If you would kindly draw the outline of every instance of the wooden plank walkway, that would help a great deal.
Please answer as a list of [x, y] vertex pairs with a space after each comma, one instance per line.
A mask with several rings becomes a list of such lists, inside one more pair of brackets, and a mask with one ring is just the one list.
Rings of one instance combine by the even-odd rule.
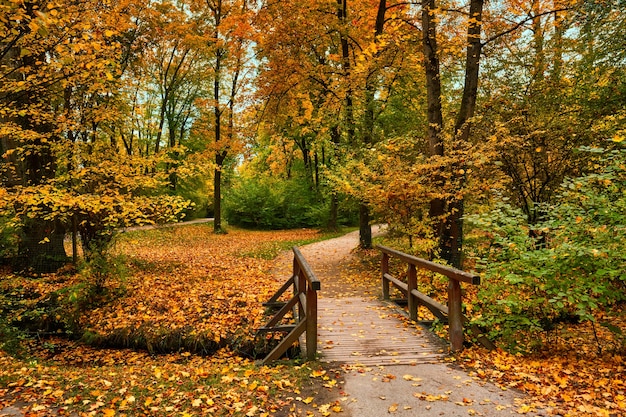
[[[343, 279], [343, 271], [351, 255], [351, 250], [358, 245], [358, 230], [338, 238], [319, 242], [301, 247], [301, 251], [314, 272], [321, 282], [321, 290], [318, 294], [318, 341], [317, 352], [321, 361], [370, 366], [383, 365], [407, 365], [439, 362], [447, 348], [444, 343], [439, 343], [433, 335], [418, 325], [405, 326], [405, 322], [394, 316], [394, 311], [377, 299], [361, 295], [361, 290], [354, 287], [352, 282]], [[278, 263], [288, 269], [291, 264], [291, 257], [288, 255]], [[381, 228], [375, 225], [372, 229], [373, 235], [381, 233]]]
[[393, 316], [388, 308], [377, 300], [369, 300], [356, 297], [342, 297], [340, 298], [321, 298], [318, 303], [318, 353], [322, 361], [372, 366], [381, 365], [402, 365], [438, 362], [443, 355], [444, 346], [434, 343], [432, 336], [424, 334], [427, 331], [412, 325], [407, 325], [398, 318]]

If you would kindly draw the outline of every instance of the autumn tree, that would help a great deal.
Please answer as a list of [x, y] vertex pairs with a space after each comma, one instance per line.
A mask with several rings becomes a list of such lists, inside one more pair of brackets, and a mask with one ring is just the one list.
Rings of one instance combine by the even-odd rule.
[[[328, 181], [325, 173], [340, 157], [340, 141], [344, 145], [345, 135], [353, 131], [355, 127], [346, 127], [342, 116], [345, 100], [350, 94], [342, 75], [345, 71], [345, 62], [342, 58], [342, 31], [335, 4], [327, 2], [284, 2], [280, 4], [269, 4], [261, 9], [255, 22], [261, 34], [257, 44], [261, 61], [258, 81], [259, 115], [261, 139], [270, 139], [273, 151], [265, 156], [263, 152], [258, 155], [266, 159], [269, 167], [275, 175], [279, 170], [289, 179], [301, 174], [309, 189], [322, 194], [329, 192], [331, 201], [330, 227], [336, 227], [338, 200], [337, 194], [328, 190]], [[309, 21], [316, 21], [317, 25], [310, 27]]]
[[211, 80], [211, 95], [202, 101], [201, 119], [205, 121], [197, 126], [207, 138], [212, 138], [212, 144], [208, 146], [215, 164], [213, 182], [213, 202], [214, 230], [217, 234], [223, 231], [222, 220], [222, 175], [227, 156], [237, 153], [241, 146], [239, 127], [242, 123], [236, 118], [244, 109], [243, 95], [251, 74], [251, 51], [250, 47], [252, 31], [250, 26], [251, 10], [247, 1], [200, 1], [193, 4], [192, 9], [203, 23], [199, 29], [203, 37], [205, 58], [208, 65], [203, 69]]
[[[327, 197], [330, 201], [330, 225], [336, 226], [338, 194], [344, 192], [360, 200], [360, 234], [362, 247], [371, 247], [368, 200], [366, 194], [352, 192], [341, 184], [343, 180], [336, 176], [337, 170], [363, 157], [381, 138], [378, 120], [398, 78], [397, 74], [402, 65], [400, 19], [394, 15], [389, 21], [389, 33], [382, 34], [388, 8], [386, 2], [356, 2], [338, 1], [334, 4], [329, 2], [270, 5], [262, 10], [261, 17], [270, 29], [260, 41], [268, 64], [260, 74], [264, 106], [265, 129], [270, 127], [275, 129], [274, 137], [293, 140], [296, 149], [300, 151], [305, 170], [312, 184], [319, 185], [319, 181], [329, 184]], [[308, 24], [309, 20], [319, 22], [313, 29]], [[395, 5], [401, 17], [403, 8]], [[322, 170], [317, 170], [321, 161]], [[285, 161], [292, 161], [291, 156]]]
[[[131, 12], [137, 11], [129, 4], [111, 6], [86, 2], [75, 4], [44, 2], [11, 3], [1, 3], [6, 17], [1, 22], [3, 26], [1, 78], [5, 79], [0, 95], [3, 115], [1, 133], [4, 156], [3, 173], [4, 196], [3, 213], [13, 218], [23, 234], [17, 252], [24, 265], [43, 272], [56, 269], [65, 259], [63, 240], [65, 232], [71, 225], [81, 233], [87, 254], [100, 249], [116, 228], [130, 223], [155, 220], [140, 213], [152, 203], [148, 193], [142, 205], [140, 195], [156, 188], [160, 180], [146, 173], [136, 161], [125, 160], [118, 152], [113, 120], [118, 116], [117, 94], [121, 72], [125, 67], [124, 34], [132, 30]], [[134, 185], [113, 185], [116, 175], [128, 176], [121, 167], [126, 165], [136, 174], [127, 177]], [[173, 201], [171, 215], [180, 211], [182, 207]], [[167, 215], [166, 203], [157, 211]], [[99, 170], [98, 180], [90, 174]]]
[[[55, 157], [56, 146], [65, 142], [64, 133], [69, 133], [67, 139], [71, 141], [76, 138], [76, 130], [68, 118], [77, 107], [77, 103], [71, 103], [74, 89], [85, 87], [84, 71], [89, 65], [90, 73], [100, 78], [91, 80], [94, 84], [90, 93], [95, 96], [100, 88], [113, 78], [112, 71], [106, 60], [111, 49], [106, 38], [114, 32], [102, 26], [99, 34], [91, 29], [90, 24], [79, 18], [88, 10], [75, 4], [63, 12], [60, 4], [44, 2], [27, 2], [23, 3], [3, 2], [3, 37], [0, 41], [2, 48], [2, 68], [3, 88], [0, 94], [2, 105], [2, 137], [4, 157], [4, 186], [17, 195], [22, 195], [21, 190], [30, 187], [45, 187], [54, 179], [57, 168]], [[44, 268], [43, 263], [49, 261], [56, 265], [64, 260], [63, 238], [64, 228], [57, 218], [40, 218], [25, 215], [21, 217], [22, 237], [18, 251], [20, 257], [37, 268]], [[28, 211], [29, 202], [16, 200], [12, 204], [15, 212]], [[68, 128], [58, 124], [59, 116], [67, 118]], [[88, 132], [94, 126], [87, 126]]]
[[[508, 51], [495, 55], [486, 62], [485, 107], [480, 124], [489, 124], [492, 129], [478, 128], [486, 135], [485, 141], [496, 150], [499, 167], [508, 179], [513, 192], [508, 193], [525, 214], [530, 225], [540, 222], [544, 214], [542, 206], [551, 201], [567, 176], [579, 176], [590, 169], [588, 153], [578, 151], [581, 146], [605, 146], [606, 140], [616, 134], [616, 126], [623, 120], [624, 86], [624, 72], [615, 55], [616, 51], [602, 39], [609, 32], [618, 36], [624, 27], [616, 24], [617, 8], [599, 8], [593, 3], [581, 4], [574, 8], [567, 8], [557, 2], [542, 4], [528, 2], [525, 11], [529, 17], [512, 34], [494, 39], [489, 48]], [[588, 45], [599, 45], [598, 50]]]

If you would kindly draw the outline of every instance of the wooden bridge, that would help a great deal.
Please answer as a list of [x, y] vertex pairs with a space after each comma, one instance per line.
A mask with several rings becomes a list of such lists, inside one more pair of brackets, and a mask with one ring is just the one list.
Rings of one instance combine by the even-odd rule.
[[[355, 296], [317, 297], [323, 282], [331, 279], [338, 272], [321, 268], [323, 275], [320, 281], [298, 248], [293, 248], [293, 270], [289, 279], [265, 305], [279, 307], [278, 311], [260, 332], [282, 332], [286, 334], [278, 346], [264, 359], [264, 363], [278, 359], [299, 339], [307, 360], [312, 360], [317, 356], [323, 361], [370, 365], [414, 364], [437, 362], [447, 351], [445, 345], [425, 329], [398, 318], [398, 310], [378, 300]], [[454, 351], [463, 349], [463, 323], [468, 320], [461, 314], [461, 299], [460, 282], [479, 284], [479, 276], [437, 264], [384, 247], [378, 247], [382, 254], [381, 268], [382, 298], [389, 299], [389, 289], [392, 285], [404, 294], [411, 320], [417, 320], [417, 309], [421, 306], [428, 308], [441, 320], [450, 324], [450, 348]], [[417, 291], [417, 267], [437, 272], [449, 278], [448, 306], [444, 305]], [[407, 272], [402, 279], [390, 274], [389, 259], [394, 258], [407, 266]], [[475, 328], [469, 328], [483, 344], [490, 345], [489, 341]], [[289, 301], [278, 301], [289, 293]], [[284, 324], [290, 317], [293, 323]]]

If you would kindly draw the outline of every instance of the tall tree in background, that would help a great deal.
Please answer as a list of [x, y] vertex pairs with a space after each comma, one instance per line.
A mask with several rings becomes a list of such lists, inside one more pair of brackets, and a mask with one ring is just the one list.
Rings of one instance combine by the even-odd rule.
[[509, 191], [504, 191], [525, 214], [532, 234], [542, 235], [531, 227], [542, 220], [544, 205], [553, 201], [565, 177], [580, 176], [593, 167], [589, 163], [590, 153], [578, 152], [581, 146], [608, 146], [606, 140], [616, 134], [617, 126], [624, 121], [625, 74], [622, 53], [621, 63], [619, 55], [624, 48], [602, 40], [613, 34], [615, 39], [623, 39], [624, 26], [619, 17], [619, 7], [615, 1], [601, 6], [593, 1], [573, 5], [567, 2], [554, 1], [543, 3], [529, 2], [518, 4], [519, 10], [510, 10], [511, 13], [527, 15], [508, 36], [488, 35], [489, 48], [507, 51], [494, 55], [486, 62], [485, 95], [483, 118], [480, 128], [487, 144], [496, 151], [500, 171], [510, 184]]
[[213, 202], [214, 230], [217, 234], [223, 232], [222, 219], [222, 175], [227, 155], [235, 153], [241, 148], [237, 123], [237, 112], [241, 111], [242, 97], [246, 83], [249, 82], [251, 61], [249, 56], [252, 31], [250, 24], [251, 13], [246, 0], [208, 0], [204, 2], [198, 2], [195, 7], [205, 23], [203, 28], [210, 67], [209, 73], [212, 78], [212, 99], [204, 101], [205, 109], [211, 108], [213, 132], [213, 143], [207, 148], [212, 152], [215, 164], [213, 183]]

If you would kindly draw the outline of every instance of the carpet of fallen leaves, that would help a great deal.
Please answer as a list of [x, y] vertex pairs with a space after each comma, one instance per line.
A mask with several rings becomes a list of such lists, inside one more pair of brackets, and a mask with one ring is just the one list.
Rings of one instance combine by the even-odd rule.
[[[107, 282], [112, 294], [120, 294], [106, 303], [80, 316], [81, 325], [97, 336], [93, 340], [120, 347], [116, 349], [99, 348], [57, 337], [25, 341], [19, 357], [0, 351], [0, 413], [19, 410], [29, 416], [69, 415], [80, 416], [256, 416], [283, 415], [296, 407], [292, 404], [312, 402], [312, 397], [301, 398], [299, 387], [310, 380], [329, 378], [311, 364], [298, 366], [291, 362], [260, 367], [247, 355], [236, 350], [253, 338], [254, 331], [264, 320], [262, 303], [281, 285], [270, 272], [274, 265], [267, 255], [298, 242], [320, 239], [319, 232], [308, 230], [269, 232], [233, 230], [224, 235], [213, 235], [210, 225], [189, 226], [128, 233], [116, 244], [115, 252], [124, 256], [128, 271], [124, 279]], [[33, 292], [41, 299], [65, 286], [72, 287], [81, 277], [53, 275], [35, 279], [9, 276], [2, 279], [5, 292], [11, 284], [14, 291]], [[319, 415], [329, 415], [326, 404], [319, 404]], [[146, 348], [129, 349], [123, 346]]]
[[615, 351], [597, 352], [593, 335], [587, 325], [567, 326], [568, 337], [563, 338], [537, 352], [525, 355], [508, 353], [502, 350], [489, 351], [476, 347], [464, 351], [455, 358], [462, 367], [471, 371], [481, 379], [494, 381], [505, 389], [517, 389], [529, 395], [528, 401], [518, 409], [518, 413], [531, 415], [538, 410], [547, 410], [551, 415], [572, 416], [626, 416], [626, 365], [623, 352]]
[[[242, 346], [247, 350], [255, 329], [262, 326], [264, 309], [262, 303], [268, 300], [280, 283], [270, 272], [273, 263], [263, 256], [265, 248], [271, 249], [279, 243], [319, 238], [319, 233], [311, 230], [272, 232], [232, 230], [228, 234], [213, 235], [209, 226], [202, 225], [137, 232], [120, 242], [115, 249], [126, 256], [132, 268], [132, 275], [124, 284], [126, 296], [90, 312], [81, 325], [104, 337], [107, 345], [147, 348], [151, 352], [167, 352], [179, 348], [201, 353], [209, 353], [227, 346], [234, 350]], [[290, 271], [285, 271], [286, 279]]]

